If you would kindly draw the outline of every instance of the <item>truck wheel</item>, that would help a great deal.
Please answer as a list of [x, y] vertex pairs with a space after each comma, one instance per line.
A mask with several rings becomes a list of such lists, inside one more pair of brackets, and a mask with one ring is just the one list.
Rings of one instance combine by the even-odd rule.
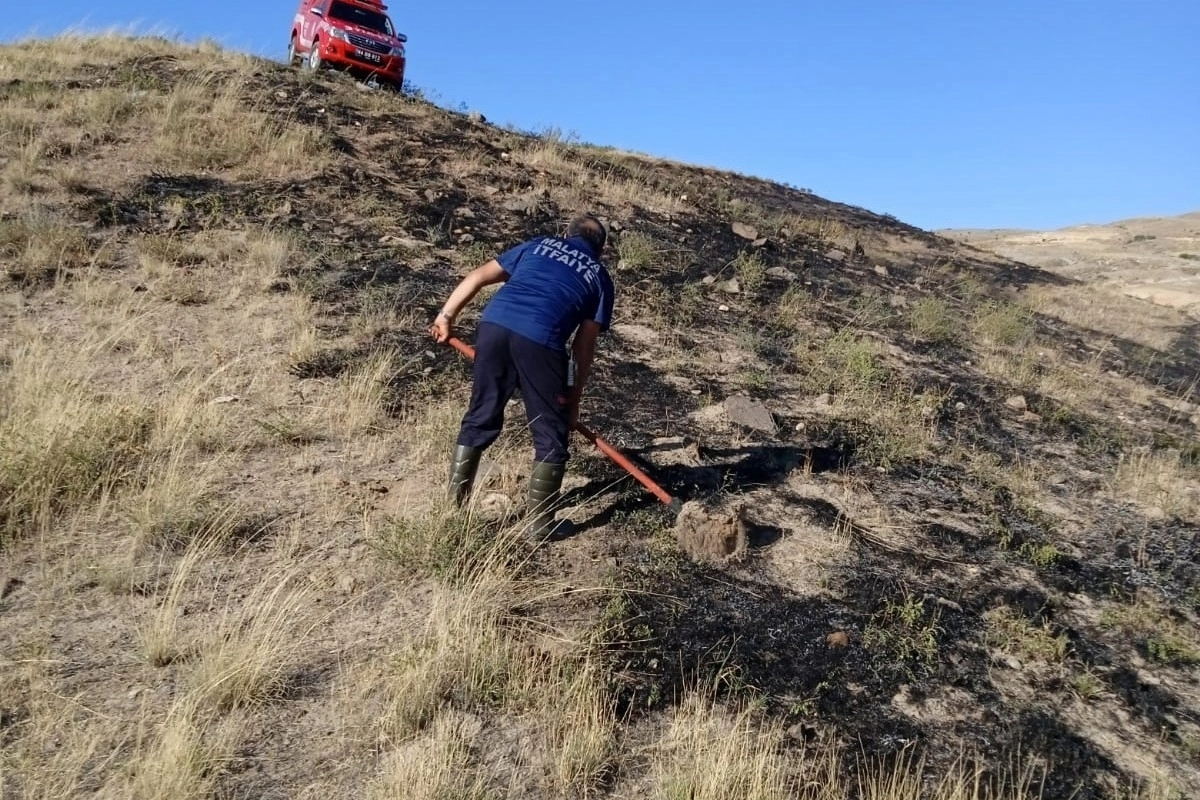
[[294, 35], [290, 39], [288, 55], [289, 53], [289, 66], [296, 66], [302, 62], [302, 56], [297, 51], [297, 41]]
[[319, 42], [314, 40], [308, 55], [308, 66], [311, 71], [315, 72], [321, 69], [323, 65], [319, 51]]

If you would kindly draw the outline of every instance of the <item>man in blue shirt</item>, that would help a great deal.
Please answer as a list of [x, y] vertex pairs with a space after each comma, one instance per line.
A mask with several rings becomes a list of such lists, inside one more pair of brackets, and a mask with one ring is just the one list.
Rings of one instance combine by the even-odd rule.
[[554, 514], [569, 454], [569, 433], [578, 419], [580, 399], [586, 386], [598, 337], [611, 326], [615, 289], [601, 258], [606, 244], [607, 230], [595, 216], [586, 214], [571, 220], [566, 238], [544, 236], [520, 244], [469, 273], [452, 292], [429, 331], [439, 344], [449, 339], [456, 316], [484, 286], [503, 283], [483, 311], [476, 338], [471, 401], [460, 427], [450, 471], [448, 494], [460, 506], [471, 491], [482, 453], [500, 435], [506, 404], [519, 386], [533, 438], [535, 458], [529, 484], [530, 534], [541, 539], [556, 531]]

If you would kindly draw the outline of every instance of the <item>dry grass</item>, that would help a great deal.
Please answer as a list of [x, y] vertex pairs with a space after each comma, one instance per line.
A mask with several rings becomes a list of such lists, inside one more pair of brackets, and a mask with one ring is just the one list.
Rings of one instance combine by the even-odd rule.
[[986, 628], [984, 635], [985, 642], [1006, 652], [1023, 658], [1050, 664], [1061, 664], [1066, 656], [1069, 642], [1065, 633], [1055, 633], [1046, 625], [1037, 625], [1008, 606], [1002, 606], [984, 613]]
[[200, 644], [198, 660], [189, 676], [190, 685], [200, 701], [214, 709], [224, 710], [260, 704], [277, 696], [284, 687], [288, 671], [294, 667], [294, 659], [306, 643], [302, 622], [305, 618], [311, 591], [301, 584], [299, 568], [266, 573], [243, 600], [236, 604], [231, 599], [209, 640]]
[[101, 249], [78, 228], [66, 225], [60, 219], [34, 206], [26, 209], [21, 215], [11, 219], [0, 219], [0, 257], [6, 264], [5, 268], [9, 277], [23, 284], [43, 284], [52, 282], [70, 271], [84, 268], [94, 263]]
[[229, 170], [235, 174], [251, 172], [257, 177], [309, 174], [320, 169], [329, 156], [322, 134], [314, 128], [247, 106], [247, 92], [244, 78], [220, 73], [199, 73], [178, 83], [167, 97], [157, 117], [152, 120], [155, 130], [149, 155], [154, 162], [162, 167], [192, 171]]
[[158, 800], [165, 798], [184, 800], [203, 800], [212, 796], [221, 776], [222, 767], [230, 761], [241, 734], [241, 720], [236, 717], [214, 718], [196, 703], [194, 695], [185, 695], [173, 704], [165, 718], [152, 731], [144, 730], [151, 725], [143, 720], [133, 756], [121, 775], [110, 782], [109, 796], [128, 798], [132, 800]]
[[1114, 497], [1126, 499], [1147, 508], [1157, 509], [1163, 514], [1191, 521], [1200, 518], [1200, 472], [1191, 459], [1178, 450], [1141, 448], [1123, 454], [1109, 482], [1109, 491]]
[[441, 715], [432, 723], [428, 735], [404, 745], [389, 756], [380, 776], [372, 785], [369, 796], [374, 800], [484, 800], [501, 795], [488, 789], [486, 779], [471, 763], [471, 737], [451, 715]]
[[543, 688], [533, 691], [539, 701], [531, 713], [534, 724], [540, 734], [538, 750], [546, 761], [549, 781], [556, 794], [566, 797], [585, 797], [614, 769], [618, 757], [616, 720], [613, 699], [608, 692], [608, 675], [590, 659], [581, 661], [559, 660], [542, 672]]
[[693, 693], [685, 698], [676, 711], [668, 729], [656, 748], [649, 795], [656, 800], [774, 800], [792, 795], [797, 786], [791, 761], [781, 750], [783, 735], [779, 725], [761, 720], [751, 712], [729, 713], [714, 703], [706, 693]]
[[384, 405], [388, 391], [388, 382], [396, 372], [395, 355], [389, 351], [379, 351], [338, 377], [322, 404], [321, 415], [330, 431], [334, 434], [348, 438], [380, 429], [385, 409]]
[[104, 392], [95, 379], [95, 361], [108, 346], [103, 340], [75, 352], [65, 352], [47, 336], [35, 333], [14, 344], [7, 356], [11, 366], [0, 374], [0, 508], [0, 537], [9, 538], [31, 529], [46, 530], [55, 519], [90, 502], [130, 479], [151, 433], [151, 411], [141, 397]]

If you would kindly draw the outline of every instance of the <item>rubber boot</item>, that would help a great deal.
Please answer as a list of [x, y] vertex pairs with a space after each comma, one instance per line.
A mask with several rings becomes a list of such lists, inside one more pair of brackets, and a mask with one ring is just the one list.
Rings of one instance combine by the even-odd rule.
[[555, 521], [555, 513], [565, 472], [565, 465], [540, 462], [534, 462], [528, 488], [528, 507], [530, 518], [526, 528], [526, 535], [535, 540], [540, 541], [548, 538], [552, 535], [562, 535], [569, 526], [569, 521]]
[[479, 448], [457, 445], [454, 451], [450, 471], [450, 476], [447, 488], [447, 497], [454, 502], [456, 506], [462, 506], [472, 489], [483, 451]]

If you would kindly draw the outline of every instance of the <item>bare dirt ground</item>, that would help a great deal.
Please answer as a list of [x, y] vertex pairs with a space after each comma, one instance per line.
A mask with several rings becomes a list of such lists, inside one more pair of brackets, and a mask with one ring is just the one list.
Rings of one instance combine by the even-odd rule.
[[[106, 37], [0, 47], [0, 796], [182, 798], [874, 798], [1179, 798], [1200, 794], [1200, 517], [1196, 321], [1180, 307], [1160, 306], [762, 180], [492, 126], [414, 98], [364, 90], [340, 75], [315, 76], [203, 46]], [[439, 501], [470, 372], [460, 355], [431, 345], [424, 329], [459, 275], [525, 236], [556, 230], [586, 207], [610, 220], [619, 315], [598, 361], [585, 419], [677, 496], [738, 525], [698, 539], [606, 458], [578, 440], [565, 505], [579, 532], [564, 541], [526, 542], [517, 523], [530, 452], [518, 405], [467, 513]]]

